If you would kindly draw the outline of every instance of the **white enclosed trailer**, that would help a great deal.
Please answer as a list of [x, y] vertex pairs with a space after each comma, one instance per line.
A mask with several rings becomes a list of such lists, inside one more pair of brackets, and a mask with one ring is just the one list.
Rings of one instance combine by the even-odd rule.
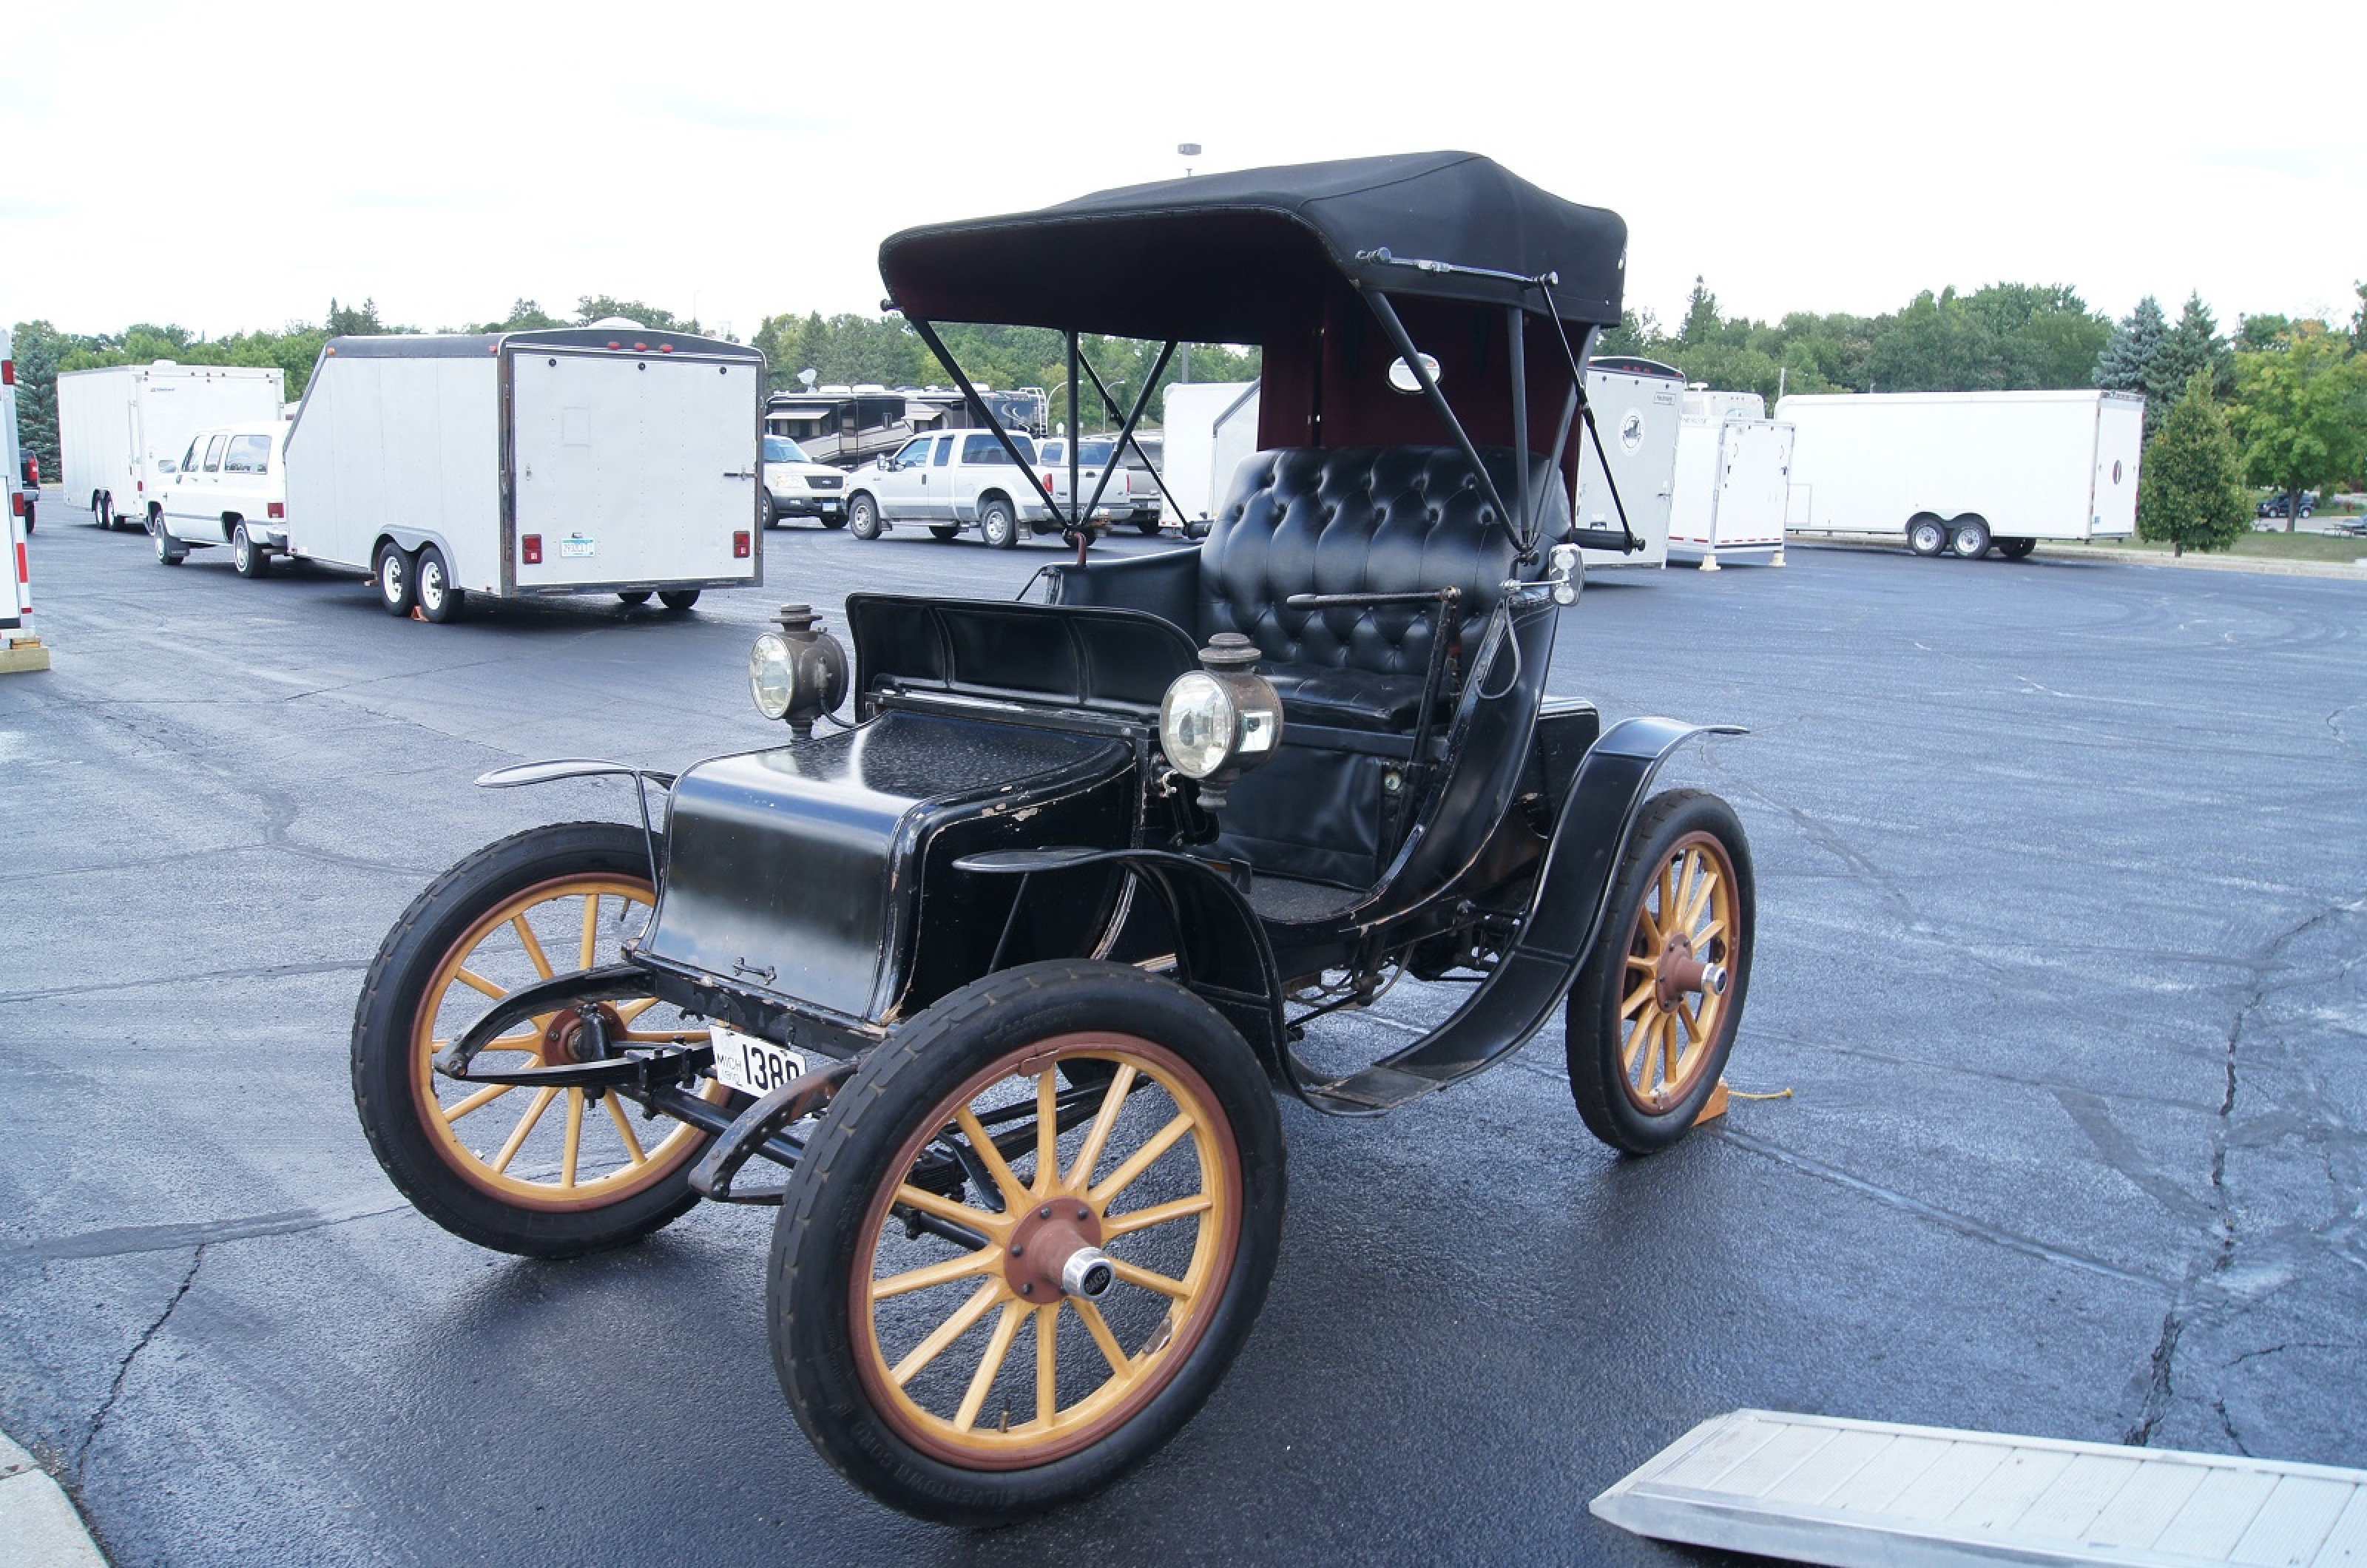
[[1191, 534], [1211, 520], [1240, 463], [1256, 452], [1260, 403], [1258, 382], [1176, 383], [1167, 389], [1161, 418], [1163, 447], [1160, 472], [1170, 496], [1162, 499], [1162, 524], [1174, 524]]
[[279, 368], [192, 366], [160, 359], [150, 364], [62, 372], [56, 378], [61, 468], [58, 483], [67, 504], [90, 507], [94, 523], [111, 529], [119, 521], [144, 525], [159, 502], [164, 464], [179, 459], [190, 436], [202, 428], [277, 418], [285, 400], [285, 373]]
[[2144, 404], [2141, 396], [2091, 390], [1791, 396], [1781, 400], [1776, 416], [1796, 429], [1788, 526], [1792, 534], [1903, 534], [1917, 554], [1979, 557], [1994, 544], [2011, 559], [2027, 556], [2038, 541], [2129, 536], [2135, 530]]
[[1585, 549], [1583, 558], [1589, 570], [1625, 567], [1664, 567], [1668, 559], [1678, 434], [1683, 411], [1684, 382], [1679, 372], [1647, 367], [1645, 361], [1623, 360], [1616, 369], [1590, 364], [1586, 375], [1586, 395], [1610, 469], [1608, 484], [1593, 440], [1581, 430], [1571, 437], [1580, 446], [1575, 514], [1578, 528], [1620, 533], [1623, 511], [1628, 530], [1644, 547], [1638, 552]]
[[374, 572], [388, 609], [406, 614], [412, 602], [440, 619], [437, 587], [486, 599], [611, 592], [638, 604], [655, 592], [679, 609], [705, 588], [762, 583], [762, 539], [758, 504], [764, 359], [758, 351], [735, 344], [631, 326], [514, 333], [340, 338], [326, 345], [285, 443], [289, 555]]
[[0, 511], [0, 673], [50, 669], [49, 656], [32, 632], [28, 548], [29, 508], [20, 484], [21, 451], [17, 422], [12, 332], [0, 323], [0, 494], [6, 494], [5, 511]]
[[1673, 556], [1698, 558], [1702, 570], [1720, 570], [1719, 552], [1767, 553], [1781, 566], [1795, 430], [1789, 424], [1766, 419], [1759, 393], [1687, 389], [1675, 456], [1669, 545]]

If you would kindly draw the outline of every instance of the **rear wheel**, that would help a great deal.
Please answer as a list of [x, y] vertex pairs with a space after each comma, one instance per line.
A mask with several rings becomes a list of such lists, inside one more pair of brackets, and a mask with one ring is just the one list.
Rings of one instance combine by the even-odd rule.
[[270, 554], [254, 543], [243, 521], [232, 525], [231, 543], [233, 568], [240, 576], [250, 579], [260, 579], [269, 574]]
[[1907, 534], [1909, 549], [1917, 556], [1929, 558], [1937, 557], [1946, 548], [1950, 537], [1948, 528], [1938, 517], [1921, 513], [1908, 522]]
[[1951, 525], [1950, 549], [1961, 558], [1976, 559], [1987, 554], [1992, 542], [1992, 536], [1985, 520], [1976, 516], [1965, 516], [1954, 520]]
[[848, 526], [855, 537], [866, 541], [877, 539], [881, 533], [881, 523], [876, 502], [867, 493], [858, 493], [850, 500], [848, 506]]
[[980, 526], [982, 538], [989, 547], [996, 548], [1013, 548], [1018, 544], [1018, 531], [1015, 513], [1007, 501], [998, 497], [985, 502], [980, 510]]
[[2004, 537], [1995, 541], [1999, 553], [2006, 559], [2018, 561], [2025, 558], [2034, 552], [2037, 541], [2029, 537]]
[[657, 596], [663, 606], [670, 611], [685, 612], [694, 607], [700, 598], [700, 591], [697, 589], [659, 591]]
[[153, 543], [156, 559], [160, 565], [177, 566], [184, 563], [187, 553], [187, 547], [175, 537], [159, 518], [153, 527]]
[[[664, 1225], [697, 1201], [687, 1174], [708, 1135], [669, 1118], [645, 1122], [629, 1100], [583, 1089], [459, 1083], [435, 1074], [432, 1061], [500, 996], [541, 978], [615, 962], [621, 942], [640, 931], [652, 902], [647, 852], [639, 829], [617, 823], [571, 823], [534, 829], [476, 852], [424, 890], [388, 935], [368, 974], [355, 1017], [351, 1065], [356, 1102], [366, 1135], [391, 1179], [423, 1213], [466, 1240], [504, 1252], [552, 1258], [622, 1245]], [[569, 1008], [524, 1022], [476, 1058], [489, 1071], [585, 1060], [587, 1008]], [[705, 1029], [651, 997], [596, 1004], [610, 1041], [644, 1047], [707, 1040]], [[708, 1084], [704, 1098], [720, 1104], [726, 1091]]]
[[416, 592], [422, 612], [431, 623], [447, 624], [459, 620], [466, 614], [466, 592], [453, 584], [448, 565], [437, 546], [424, 545], [416, 560]]
[[413, 558], [391, 540], [379, 546], [374, 563], [377, 588], [382, 605], [391, 615], [406, 617], [416, 604]]
[[1573, 1095], [1588, 1129], [1605, 1144], [1629, 1153], [1648, 1154], [1674, 1144], [1691, 1129], [1718, 1081], [1731, 1049], [1748, 991], [1755, 902], [1752, 866], [1742, 827], [1725, 801], [1704, 792], [1676, 789], [1653, 797], [1639, 814], [1614, 883], [1611, 907], [1596, 948], [1566, 1006], [1567, 1059]]
[[952, 993], [870, 1054], [832, 1103], [795, 1174], [776, 1231], [767, 1288], [776, 1369], [802, 1427], [838, 1470], [880, 1500], [917, 1517], [971, 1527], [1007, 1523], [1101, 1489], [1162, 1445], [1204, 1402], [1237, 1353], [1260, 1311], [1277, 1253], [1285, 1190], [1280, 1122], [1263, 1075], [1242, 1039], [1206, 1005], [1175, 984], [1118, 964], [1064, 960], [1017, 966]]
[[94, 492], [91, 504], [93, 525], [103, 530], [113, 531], [115, 525], [110, 502], [103, 493]]
[[760, 489], [760, 522], [762, 527], [768, 530], [777, 526], [777, 511], [776, 502], [769, 491]]
[[629, 590], [618, 592], [617, 596], [625, 604], [630, 606], [638, 606], [647, 604], [652, 595], [650, 590]]
[[1146, 536], [1155, 536], [1160, 531], [1160, 521], [1156, 513], [1147, 517], [1136, 517], [1135, 525], [1140, 534]]
[[934, 537], [940, 541], [950, 541], [956, 538], [961, 530], [959, 525], [955, 524], [929, 525], [929, 531]]

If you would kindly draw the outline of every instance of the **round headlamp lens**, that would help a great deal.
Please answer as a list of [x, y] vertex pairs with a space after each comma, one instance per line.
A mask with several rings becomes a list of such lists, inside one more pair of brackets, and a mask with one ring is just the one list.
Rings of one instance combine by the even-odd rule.
[[786, 716], [794, 700], [794, 670], [790, 648], [786, 638], [776, 633], [766, 633], [756, 638], [750, 651], [748, 665], [752, 698], [762, 715], [772, 720]]
[[1192, 671], [1178, 677], [1170, 686], [1161, 703], [1161, 729], [1162, 748], [1169, 761], [1188, 778], [1200, 779], [1213, 774], [1233, 757], [1240, 726], [1231, 695], [1218, 681], [1204, 671]]

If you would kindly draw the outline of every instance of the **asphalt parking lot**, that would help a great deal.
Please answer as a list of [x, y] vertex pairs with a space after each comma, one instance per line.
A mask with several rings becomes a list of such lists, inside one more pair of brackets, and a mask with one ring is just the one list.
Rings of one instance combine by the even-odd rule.
[[[37, 618], [56, 670], [1, 680], [0, 1426], [60, 1468], [119, 1563], [1397, 1561], [1706, 1561], [1626, 1537], [1587, 1516], [1586, 1500], [1701, 1418], [1746, 1405], [2367, 1466], [2367, 1210], [2361, 1207], [2367, 1076], [2367, 592], [2345, 582], [2060, 562], [1917, 561], [1896, 550], [1795, 549], [1789, 568], [1599, 577], [1562, 626], [1552, 691], [1753, 730], [1688, 752], [1669, 778], [1727, 794], [1754, 839], [1761, 943], [1731, 1082], [1762, 1099], [1660, 1157], [1619, 1160], [1585, 1135], [1550, 1032], [1501, 1070], [1371, 1124], [1284, 1107], [1293, 1191], [1280, 1273], [1250, 1347], [1203, 1415], [1138, 1475], [1082, 1507], [985, 1538], [921, 1527], [854, 1495], [808, 1448], [774, 1384], [760, 1309], [770, 1211], [704, 1208], [638, 1248], [565, 1265], [481, 1253], [413, 1214], [381, 1176], [356, 1125], [345, 1069], [354, 993], [383, 931], [432, 874], [485, 840], [534, 822], [630, 811], [607, 784], [481, 793], [468, 780], [504, 761], [587, 753], [668, 766], [775, 738], [745, 695], [745, 644], [783, 598], [835, 606], [855, 586], [1006, 595], [1053, 553], [785, 529], [767, 537], [767, 584], [674, 615], [594, 602], [509, 609], [442, 628], [386, 617], [361, 580], [316, 572], [241, 581], [219, 550], [164, 571], [140, 536], [101, 534], [49, 506], [32, 547]], [[1448, 1003], [1409, 983], [1342, 1040], [1395, 1041]]]

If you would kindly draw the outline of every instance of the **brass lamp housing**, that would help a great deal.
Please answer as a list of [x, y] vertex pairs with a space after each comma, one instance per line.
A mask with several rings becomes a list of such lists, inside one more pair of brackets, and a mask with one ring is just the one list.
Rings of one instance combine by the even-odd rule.
[[815, 720], [839, 707], [850, 684], [846, 651], [835, 637], [821, 628], [821, 619], [807, 604], [783, 604], [776, 617], [780, 630], [762, 634], [752, 648], [749, 660], [752, 698], [764, 715], [786, 720], [798, 739], [810, 739]]
[[1254, 671], [1263, 653], [1250, 638], [1239, 633], [1218, 633], [1198, 653], [1201, 670], [1177, 678], [1161, 701], [1161, 729], [1162, 750], [1178, 772], [1196, 782], [1199, 806], [1211, 812], [1222, 809], [1231, 783], [1272, 758], [1279, 749], [1285, 726], [1281, 702], [1271, 683]]

